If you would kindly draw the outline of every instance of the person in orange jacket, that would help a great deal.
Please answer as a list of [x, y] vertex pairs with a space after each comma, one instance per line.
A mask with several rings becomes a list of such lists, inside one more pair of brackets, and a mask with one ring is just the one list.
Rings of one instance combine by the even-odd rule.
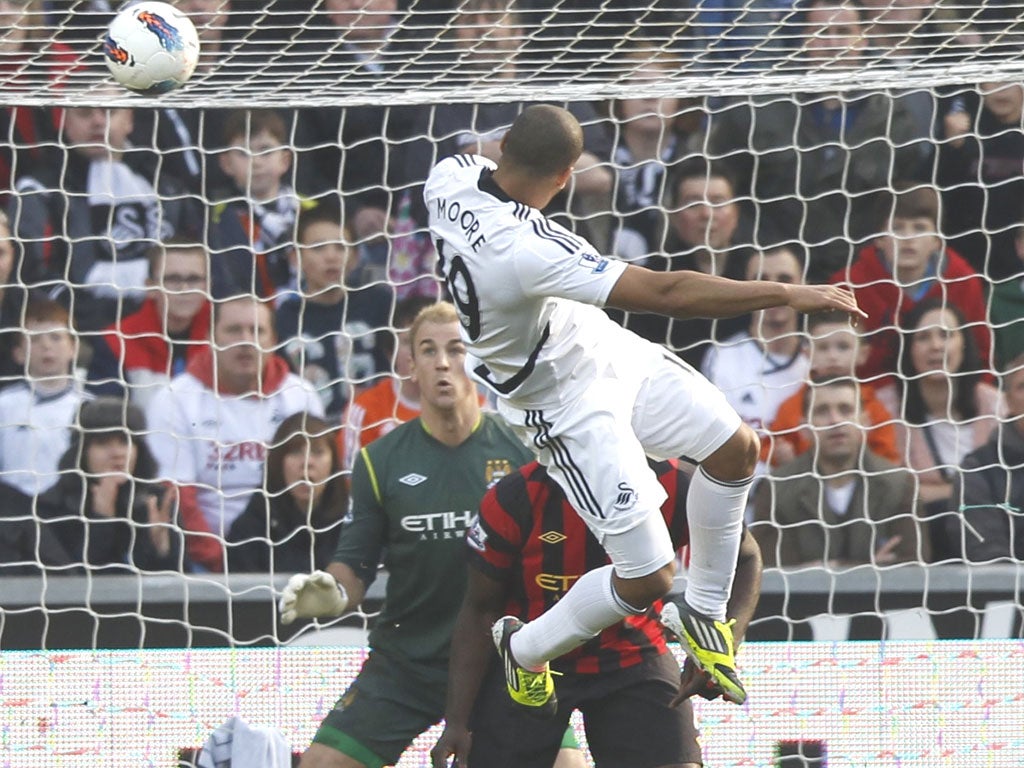
[[[824, 312], [810, 315], [807, 321], [807, 332], [810, 337], [810, 378], [815, 381], [855, 377], [857, 369], [869, 355], [871, 348], [844, 313]], [[762, 441], [761, 459], [773, 466], [783, 464], [804, 453], [812, 446], [811, 436], [806, 428], [804, 407], [809, 385], [805, 383], [801, 388], [782, 403], [768, 429], [768, 434]], [[860, 391], [862, 410], [867, 423], [866, 442], [872, 453], [895, 463], [904, 463], [897, 447], [897, 432], [893, 417], [894, 402], [886, 402], [883, 394], [870, 384], [861, 384]]]

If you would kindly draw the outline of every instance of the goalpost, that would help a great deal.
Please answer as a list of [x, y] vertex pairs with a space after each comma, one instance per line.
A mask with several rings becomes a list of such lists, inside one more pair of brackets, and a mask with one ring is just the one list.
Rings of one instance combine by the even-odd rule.
[[[80, 180], [68, 176], [72, 150], [62, 132], [65, 110], [87, 107], [135, 110], [131, 144], [120, 149], [163, 199], [204, 211], [220, 199], [212, 184], [225, 144], [222, 131], [231, 110], [275, 110], [284, 118], [291, 161], [285, 181], [304, 201], [339, 192], [367, 284], [384, 285], [398, 298], [437, 291], [419, 189], [430, 165], [449, 151], [492, 153], [520, 105], [540, 101], [570, 105], [585, 127], [585, 154], [555, 216], [608, 253], [655, 269], [703, 268], [742, 278], [745, 255], [784, 245], [803, 254], [802, 278], [819, 281], [844, 272], [885, 233], [894, 200], [907, 188], [937, 190], [940, 231], [977, 274], [981, 305], [961, 307], [964, 334], [987, 334], [982, 381], [998, 389], [998, 373], [1024, 350], [1024, 265], [1014, 249], [1024, 218], [1023, 28], [1021, 3], [909, 0], [794, 3], [772, 0], [679, 2], [449, 0], [369, 0], [364, 11], [342, 12], [325, 0], [180, 1], [197, 20], [203, 46], [198, 70], [186, 87], [159, 97], [142, 97], [118, 88], [105, 73], [99, 40], [112, 12], [97, 2], [31, 3], [0, 35], [0, 150], [9, 160], [2, 183], [13, 228], [21, 226], [18, 180], [49, 169], [56, 195], [82, 196]], [[0, 669], [31, 714], [12, 731], [10, 746], [48, 765], [72, 743], [27, 726], [50, 703], [74, 697], [31, 688], [67, 660], [75, 695], [113, 668], [135, 683], [184, 675], [192, 685], [243, 679], [218, 705], [237, 711], [247, 659], [311, 702], [358, 668], [358, 652], [343, 658], [297, 648], [302, 664], [330, 666], [314, 685], [285, 653], [262, 648], [307, 640], [313, 628], [285, 629], [276, 622], [274, 600], [289, 575], [136, 573], [128, 575], [17, 575], [0, 592], [0, 646], [42, 653], [5, 654]], [[1020, 658], [1024, 605], [1016, 540], [1021, 512], [1006, 495], [991, 502], [1005, 517], [1009, 555], [998, 563], [926, 562], [921, 548], [909, 562], [769, 570], [751, 641], [820, 641], [818, 646], [752, 646], [748, 668], [764, 687], [787, 673], [814, 681], [816, 668], [827, 669], [820, 696], [845, 696], [886, 676], [848, 672], [881, 663], [940, 679], [943, 665], [969, 656], [982, 688], [989, 673], [1010, 678]], [[705, 349], [735, 346], [742, 324], [673, 325], [621, 314], [617, 318], [698, 364]], [[884, 683], [909, 688], [856, 726], [874, 734], [916, 706], [939, 710], [975, 693], [937, 684], [927, 691], [898, 676]], [[944, 738], [965, 754], [971, 733], [939, 723], [918, 755], [884, 756], [885, 750], [918, 727], [909, 719], [873, 746], [878, 765], [929, 765]], [[1009, 692], [988, 689], [995, 724], [979, 738], [1024, 752], [1024, 743], [1004, 726], [1024, 714]], [[709, 733], [774, 749], [757, 723], [772, 714], [758, 709], [738, 728], [703, 706]], [[978, 533], [971, 525], [957, 525], [965, 506], [953, 499], [921, 527], [926, 540], [934, 524], [955, 550]], [[954, 404], [930, 418], [965, 442], [988, 413], [960, 416]], [[105, 690], [103, 716], [91, 712], [74, 727], [87, 730], [118, 721], [132, 703]], [[298, 746], [312, 734], [311, 712], [282, 711], [267, 697], [260, 714], [303, 722], [288, 732]], [[230, 657], [205, 656], [167, 650], [152, 658], [104, 650], [204, 646], [231, 648]], [[79, 280], [70, 262], [43, 279], [22, 263], [10, 282], [41, 280], [47, 288]], [[759, 405], [794, 394], [793, 383], [767, 378], [749, 385]], [[899, 437], [899, 462], [910, 466], [918, 498], [934, 478]], [[895, 306], [869, 339], [891, 332], [897, 357], [910, 343]], [[836, 733], [801, 733], [801, 713], [785, 711], [787, 739], [836, 739]], [[20, 243], [26, 253], [77, 237], [65, 229]], [[371, 623], [382, 592], [378, 584], [367, 610], [340, 623], [361, 629]], [[194, 702], [167, 701], [161, 711], [204, 722]], [[160, 765], [166, 743], [150, 718], [151, 764]], [[901, 430], [908, 412], [896, 386], [889, 426]], [[113, 244], [113, 222], [103, 221], [87, 237]], [[200, 239], [210, 234], [206, 215], [185, 222]], [[25, 133], [27, 109], [42, 115], [42, 132]], [[823, 526], [823, 540], [843, 536], [846, 520]], [[954, 482], [960, 457], [936, 461]], [[782, 329], [780, 348], [805, 330], [800, 324]], [[345, 382], [356, 390], [370, 382], [361, 368]], [[96, 651], [92, 658], [59, 656], [70, 647]], [[98, 326], [79, 334], [85, 348], [100, 338]], [[996, 433], [1013, 428], [1000, 413], [991, 415]], [[770, 412], [750, 415], [767, 437]], [[23, 573], [43, 563], [30, 556], [15, 563]], [[732, 374], [738, 399], [750, 370]], [[701, 181], [683, 191], [676, 182], [686, 172]], [[1024, 468], [1008, 461], [1003, 468], [1024, 483]], [[904, 656], [888, 640], [917, 641]], [[913, 293], [937, 276], [929, 272], [906, 290]], [[300, 296], [293, 264], [292, 282], [278, 291]], [[883, 642], [876, 652], [844, 640]], [[92, 144], [110, 146], [110, 127]], [[401, 765], [421, 765], [419, 751]], [[830, 499], [823, 483], [818, 509]], [[301, 374], [305, 358], [289, 359]]]

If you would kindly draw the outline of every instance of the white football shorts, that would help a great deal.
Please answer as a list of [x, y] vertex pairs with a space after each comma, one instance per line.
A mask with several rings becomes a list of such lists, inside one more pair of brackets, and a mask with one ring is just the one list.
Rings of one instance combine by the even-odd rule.
[[[741, 420], [721, 391], [692, 367], [657, 345], [644, 342], [631, 345], [630, 353], [599, 366], [596, 377], [571, 401], [536, 409], [520, 407], [498, 398], [498, 411], [547, 468], [601, 544], [611, 551], [605, 537], [619, 535], [639, 525], [649, 515], [655, 515], [662, 526], [660, 508], [667, 496], [646, 458], [686, 458], [699, 463], [722, 445], [740, 428]], [[620, 575], [637, 570], [652, 572], [672, 558], [671, 546], [656, 557], [661, 563], [641, 565], [640, 560], [650, 560], [652, 552], [619, 552], [613, 560]]]

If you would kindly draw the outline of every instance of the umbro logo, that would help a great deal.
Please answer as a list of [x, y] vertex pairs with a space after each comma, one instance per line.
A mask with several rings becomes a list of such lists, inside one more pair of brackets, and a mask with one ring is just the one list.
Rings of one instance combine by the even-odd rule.
[[416, 473], [411, 473], [400, 478], [399, 477], [399, 482], [408, 486], [414, 487], [422, 483], [428, 479], [427, 477]]
[[543, 542], [549, 544], [557, 544], [568, 539], [565, 535], [557, 531], [547, 531], [537, 537]]

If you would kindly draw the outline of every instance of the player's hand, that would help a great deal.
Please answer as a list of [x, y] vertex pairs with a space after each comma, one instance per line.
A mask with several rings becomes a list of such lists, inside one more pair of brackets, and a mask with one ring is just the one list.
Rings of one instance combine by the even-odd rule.
[[676, 707], [696, 694], [708, 700], [713, 700], [722, 696], [723, 690], [712, 679], [707, 673], [697, 667], [690, 659], [686, 658], [680, 677], [680, 684], [679, 691], [669, 706]]
[[295, 574], [288, 581], [279, 602], [279, 608], [281, 623], [286, 625], [291, 623], [297, 618], [332, 617], [340, 616], [345, 610], [348, 604], [348, 596], [343, 586], [330, 574], [320, 569], [310, 574]]
[[868, 318], [867, 314], [858, 307], [854, 293], [850, 289], [834, 285], [795, 285], [790, 287], [790, 295], [789, 306], [803, 313], [830, 310], [840, 310], [856, 317]]
[[[457, 768], [467, 768], [472, 736], [470, 731], [463, 727], [455, 727], [447, 725], [430, 753], [432, 768], [448, 768], [449, 765], [453, 765]], [[448, 762], [449, 757], [454, 757], [453, 763]]]

